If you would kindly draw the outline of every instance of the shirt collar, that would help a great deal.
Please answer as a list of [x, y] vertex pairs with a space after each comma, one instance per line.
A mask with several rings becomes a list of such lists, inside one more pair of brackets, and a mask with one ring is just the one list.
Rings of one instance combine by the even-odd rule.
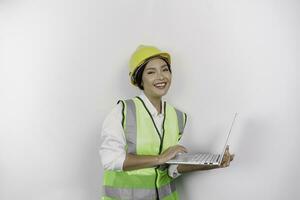
[[145, 104], [145, 105], [149, 111], [152, 116], [163, 115], [164, 113], [164, 101], [162, 98], [161, 103], [162, 109], [161, 107], [162, 112], [159, 114], [154, 106], [150, 101], [146, 95], [145, 95], [143, 91], [142, 92], [139, 96], [143, 101]]

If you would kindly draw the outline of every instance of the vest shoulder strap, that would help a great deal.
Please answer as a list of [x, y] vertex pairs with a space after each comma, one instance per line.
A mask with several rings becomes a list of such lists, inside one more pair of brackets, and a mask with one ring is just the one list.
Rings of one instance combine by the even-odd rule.
[[123, 107], [122, 110], [122, 124], [125, 135], [126, 140], [127, 144], [127, 152], [130, 153], [136, 154], [136, 145], [137, 135], [136, 116], [136, 107], [134, 102], [132, 99], [129, 99], [125, 100], [119, 100], [118, 103], [120, 103], [121, 102]]
[[175, 110], [177, 115], [178, 122], [179, 134], [179, 141], [180, 139], [181, 138], [184, 131], [185, 126], [187, 121], [187, 114], [172, 106]]
[[121, 123], [124, 130], [125, 124], [125, 105], [124, 100], [120, 100], [116, 103], [119, 104], [121, 103], [122, 105], [122, 119]]

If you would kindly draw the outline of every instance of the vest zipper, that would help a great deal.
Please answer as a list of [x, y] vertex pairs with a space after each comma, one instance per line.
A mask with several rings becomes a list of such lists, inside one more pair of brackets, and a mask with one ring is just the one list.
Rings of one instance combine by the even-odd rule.
[[164, 117], [162, 125], [162, 137], [160, 145], [159, 154], [161, 154], [163, 146], [165, 131], [165, 126], [166, 112], [166, 102], [164, 102]]
[[[166, 102], [164, 102], [164, 118], [162, 126], [162, 135], [160, 135], [158, 129], [150, 112], [147, 108], [145, 104], [141, 98], [137, 96], [136, 98], [138, 98], [142, 103], [144, 107], [148, 113], [152, 121], [158, 135], [160, 140], [160, 145], [158, 155], [160, 155], [162, 150], [164, 137], [165, 130], [164, 123], [165, 125], [166, 111]], [[156, 200], [159, 200], [159, 195], [157, 183], [158, 173], [157, 171], [159, 167], [158, 165], [156, 168], [155, 166], [155, 174], [156, 172], [155, 181], [156, 198]]]
[[[166, 111], [166, 102], [164, 102], [164, 117], [162, 127], [162, 134], [161, 141], [159, 149], [159, 155], [161, 154], [163, 146], [164, 138], [165, 131], [165, 127]], [[157, 196], [157, 200], [159, 200], [159, 196], [157, 182], [158, 173], [157, 171], [159, 167], [158, 165], [155, 170], [156, 172], [156, 179], [155, 183]]]
[[157, 181], [158, 176], [157, 167], [155, 169], [156, 176], [155, 177], [155, 184], [156, 196], [156, 200], [159, 200], [159, 194], [158, 190]]

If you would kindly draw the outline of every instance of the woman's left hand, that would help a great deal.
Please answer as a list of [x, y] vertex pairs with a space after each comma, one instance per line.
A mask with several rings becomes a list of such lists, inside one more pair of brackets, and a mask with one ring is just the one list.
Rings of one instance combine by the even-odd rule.
[[234, 156], [234, 154], [230, 154], [229, 151], [229, 146], [227, 145], [223, 158], [222, 162], [221, 163], [220, 168], [224, 168], [229, 166], [231, 161], [233, 160]]

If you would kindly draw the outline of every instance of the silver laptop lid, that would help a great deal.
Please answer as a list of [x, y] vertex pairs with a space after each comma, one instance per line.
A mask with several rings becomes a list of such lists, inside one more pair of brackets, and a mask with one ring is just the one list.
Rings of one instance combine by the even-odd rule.
[[238, 113], [235, 113], [231, 126], [228, 134], [227, 137], [223, 150], [222, 155], [221, 153], [221, 158], [219, 160], [219, 164], [220, 166], [221, 162], [223, 159], [226, 149], [229, 137], [232, 130], [233, 126], [235, 122], [236, 116], [237, 118]]

